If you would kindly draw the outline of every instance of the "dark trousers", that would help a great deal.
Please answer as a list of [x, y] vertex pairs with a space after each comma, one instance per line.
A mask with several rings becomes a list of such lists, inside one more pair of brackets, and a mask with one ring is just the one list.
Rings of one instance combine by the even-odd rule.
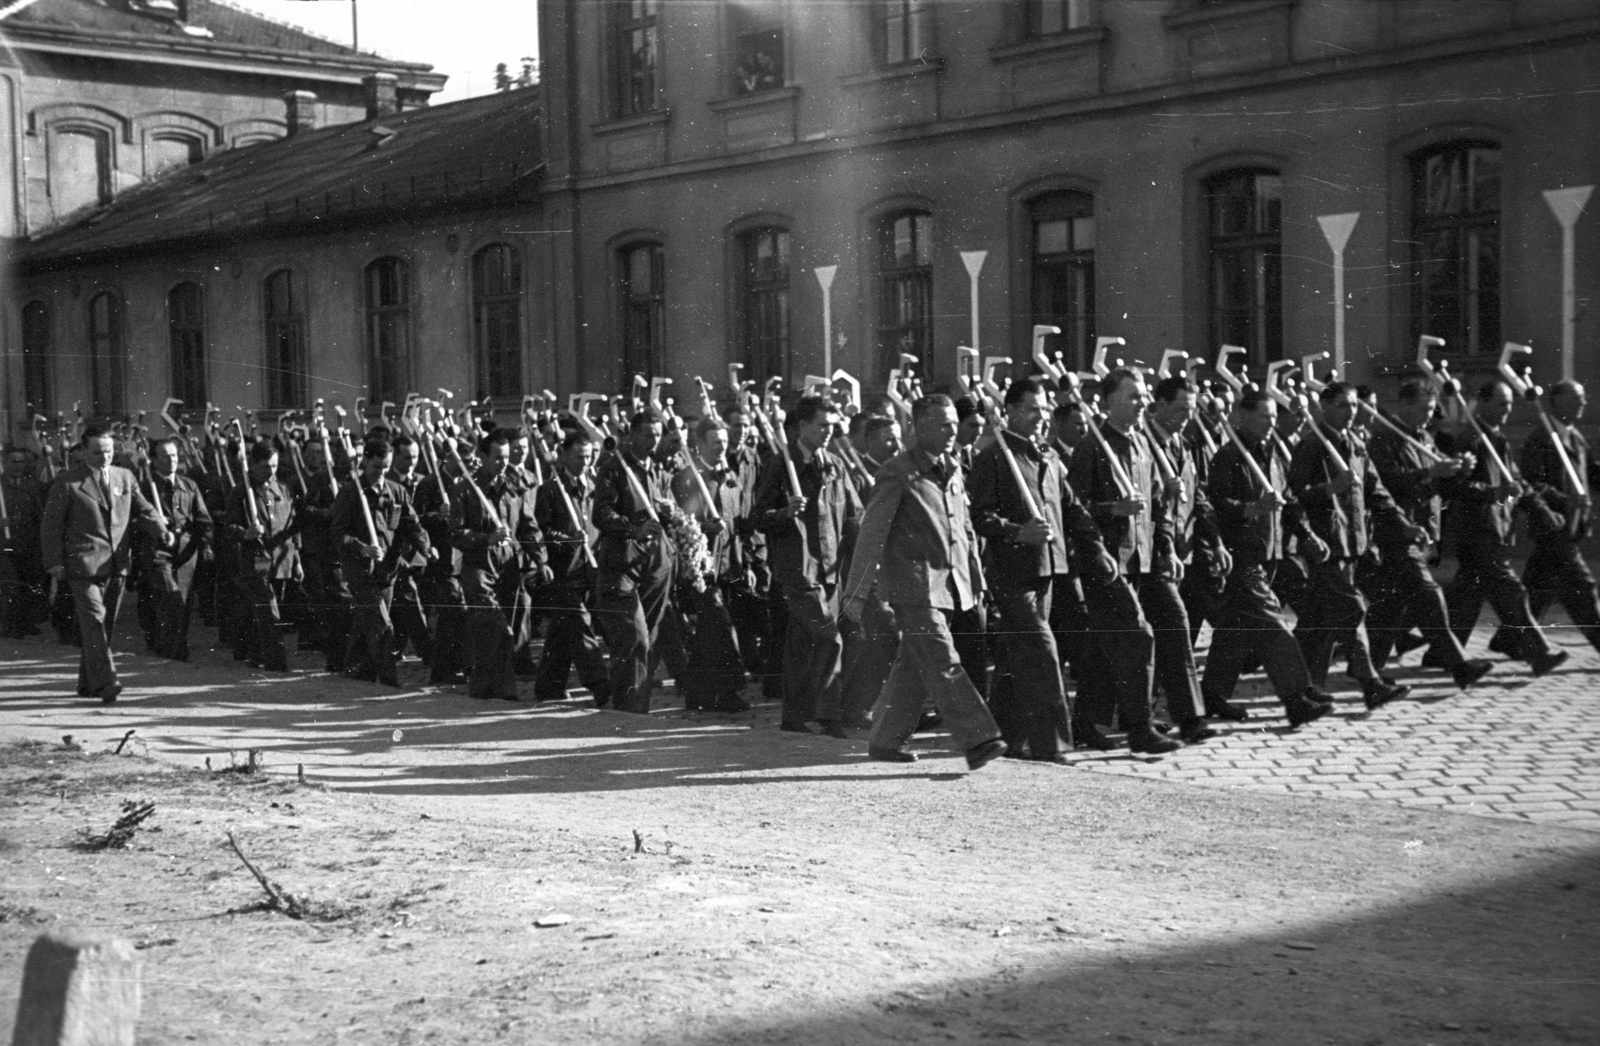
[[950, 611], [948, 622], [961, 664], [972, 684], [987, 701], [989, 690], [989, 644], [987, 610], [980, 597], [970, 609]]
[[[1056, 575], [1052, 584], [1051, 628], [1062, 660], [1064, 677], [1073, 680], [1075, 695], [1070, 703], [1074, 733], [1096, 721], [1091, 714], [1104, 715], [1104, 710], [1115, 708], [1115, 688], [1102, 651], [1088, 640], [1089, 613], [1081, 582], [1071, 575]], [[1104, 725], [1110, 725], [1110, 717], [1104, 719]]]
[[650, 678], [653, 654], [668, 607], [671, 579], [669, 575], [642, 579], [637, 585], [601, 583], [592, 607], [593, 619], [603, 635], [610, 654], [609, 676], [612, 703], [619, 711], [646, 714], [651, 710]]
[[1549, 653], [1549, 645], [1533, 618], [1527, 593], [1511, 567], [1509, 549], [1496, 544], [1464, 543], [1457, 547], [1458, 571], [1445, 592], [1451, 630], [1463, 647], [1467, 644], [1485, 601], [1489, 602], [1501, 624], [1497, 646], [1514, 658], [1528, 661]]
[[463, 589], [467, 600], [471, 658], [469, 693], [473, 698], [517, 700], [517, 686], [513, 662], [516, 636], [526, 623], [530, 602], [519, 571], [513, 566], [501, 571], [491, 568], [469, 569], [464, 577]]
[[139, 601], [140, 619], [152, 651], [159, 656], [186, 662], [189, 658], [188, 637], [190, 614], [190, 598], [196, 566], [193, 559], [176, 567], [169, 561], [157, 558], [146, 565]]
[[1536, 544], [1524, 576], [1524, 582], [1529, 594], [1530, 610], [1534, 620], [1539, 622], [1552, 604], [1559, 603], [1582, 634], [1596, 649], [1600, 649], [1600, 598], [1597, 594], [1596, 583], [1578, 548], [1566, 540], [1551, 543], [1541, 542]]
[[741, 657], [748, 673], [762, 675], [767, 656], [769, 604], [765, 598], [754, 593], [745, 581], [723, 585], [723, 598], [732, 618], [736, 630]]
[[1366, 578], [1366, 592], [1371, 601], [1368, 617], [1368, 630], [1374, 667], [1381, 666], [1387, 661], [1397, 642], [1416, 626], [1430, 645], [1430, 656], [1444, 667], [1452, 669], [1466, 660], [1461, 644], [1449, 627], [1444, 594], [1428, 565], [1426, 549], [1415, 545], [1382, 549], [1381, 562]]
[[610, 686], [604, 652], [587, 604], [587, 591], [560, 589], [549, 592], [552, 611], [534, 686], [535, 698], [539, 702], [565, 699], [570, 672], [576, 667], [581, 685], [588, 688], [602, 705], [609, 700]]
[[873, 597], [863, 605], [860, 623], [844, 622], [843, 671], [840, 688], [840, 705], [836, 719], [847, 724], [859, 724], [867, 717], [886, 683], [898, 650], [899, 632], [892, 612], [886, 603]]
[[395, 589], [392, 579], [376, 578], [353, 579], [350, 587], [353, 601], [345, 660], [345, 672], [352, 677], [398, 687], [395, 636], [391, 611]]
[[797, 724], [816, 720], [825, 708], [830, 711], [839, 708], [843, 647], [843, 641], [838, 622], [837, 586], [826, 585], [807, 588], [784, 587], [788, 631], [785, 638], [782, 680], [783, 690], [783, 722]]
[[1314, 684], [1320, 686], [1326, 682], [1335, 643], [1343, 642], [1347, 658], [1347, 672], [1354, 680], [1365, 681], [1375, 678], [1365, 624], [1368, 607], [1365, 598], [1355, 584], [1356, 560], [1352, 558], [1331, 558], [1309, 567], [1309, 580], [1295, 634]]
[[1190, 623], [1177, 581], [1150, 573], [1143, 573], [1138, 578], [1138, 595], [1141, 608], [1154, 633], [1154, 671], [1164, 693], [1168, 712], [1176, 722], [1183, 723], [1202, 716], [1203, 711], [1198, 672], [1193, 651]]
[[426, 610], [422, 601], [417, 578], [413, 571], [402, 571], [395, 580], [390, 613], [394, 636], [396, 656], [403, 654], [408, 644], [424, 663], [431, 663], [433, 640], [427, 622]]
[[1226, 581], [1210, 558], [1197, 552], [1179, 585], [1179, 591], [1188, 617], [1191, 648], [1197, 639], [1202, 624], [1209, 622], [1215, 628], [1224, 615], [1224, 592]]
[[783, 696], [783, 676], [786, 643], [789, 629], [787, 603], [780, 585], [774, 583], [768, 591], [766, 598], [767, 607], [766, 622], [767, 629], [762, 646], [762, 694], [768, 700], [781, 700]]
[[1097, 647], [1110, 686], [1081, 692], [1074, 715], [1089, 722], [1110, 723], [1114, 711], [1125, 730], [1147, 728], [1151, 718], [1151, 701], [1154, 660], [1154, 633], [1143, 612], [1132, 584], [1120, 577], [1108, 583], [1085, 585], [1085, 598], [1088, 620], [1083, 642], [1089, 647]]
[[255, 666], [271, 671], [287, 671], [288, 663], [283, 637], [279, 601], [286, 581], [249, 574], [238, 579], [236, 587], [248, 616], [235, 640], [235, 657]]
[[1290, 629], [1287, 615], [1272, 585], [1273, 565], [1263, 564], [1236, 566], [1224, 591], [1221, 623], [1216, 623], [1201, 689], [1208, 703], [1229, 700], [1246, 665], [1262, 663], [1279, 699], [1285, 702], [1303, 693], [1312, 683], [1301, 648]]
[[692, 637], [689, 642], [688, 663], [684, 678], [679, 680], [679, 690], [684, 694], [686, 705], [712, 703], [724, 696], [737, 693], [745, 684], [746, 676], [737, 632], [722, 590], [718, 585], [709, 582], [703, 591], [690, 590], [682, 596], [693, 617]]
[[1004, 740], [1013, 751], [1021, 752], [1025, 744], [1033, 757], [1040, 758], [1058, 753], [1063, 735], [1070, 745], [1070, 727], [1059, 653], [1050, 625], [1052, 602], [1052, 578], [1045, 577], [1030, 585], [997, 585], [992, 592], [998, 619], [997, 670], [991, 689], [990, 708]]
[[111, 637], [115, 634], [116, 622], [125, 580], [121, 574], [97, 578], [67, 577], [68, 584], [75, 604], [77, 625], [82, 641], [81, 645], [78, 693], [83, 696], [97, 695], [106, 687], [118, 681], [111, 646]]
[[470, 668], [468, 649], [469, 635], [467, 606], [458, 579], [450, 574], [423, 575], [418, 588], [426, 610], [434, 619], [433, 640], [429, 665], [431, 686], [450, 682]]

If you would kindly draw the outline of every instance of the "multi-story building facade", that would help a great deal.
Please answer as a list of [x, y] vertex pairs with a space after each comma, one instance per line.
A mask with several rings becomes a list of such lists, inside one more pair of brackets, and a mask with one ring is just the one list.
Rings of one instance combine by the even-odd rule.
[[[1319, 218], [1358, 215], [1343, 247], [1344, 351], [1350, 376], [1368, 379], [1405, 362], [1422, 332], [1442, 337], [1470, 371], [1497, 354], [1503, 340], [1532, 341], [1547, 374], [1562, 341], [1562, 230], [1543, 192], [1600, 181], [1600, 103], [1587, 85], [1600, 62], [1600, 4], [1578, 0], [906, 0], [858, 3], [624, 1], [543, 5], [547, 223], [572, 252], [552, 277], [551, 301], [572, 381], [611, 386], [633, 370], [718, 374], [727, 360], [797, 379], [829, 362], [880, 378], [903, 350], [919, 355], [948, 381], [957, 345], [972, 340], [972, 288], [963, 252], [985, 251], [976, 289], [979, 349], [1026, 359], [1033, 324], [1060, 325], [1059, 349], [1082, 367], [1098, 335], [1128, 338], [1127, 356], [1153, 363], [1165, 347], [1212, 356], [1221, 342], [1248, 346], [1252, 363], [1335, 348], [1334, 250]], [[1581, 303], [1600, 280], [1600, 238], [1591, 211], [1577, 228], [1575, 274]], [[1579, 376], [1600, 377], [1591, 318], [1578, 316]], [[834, 266], [828, 334], [817, 268]]]
[[[542, 88], [322, 130], [261, 147], [256, 169], [221, 155], [26, 243], [5, 320], [22, 352], [11, 354], [6, 404], [16, 418], [41, 401], [154, 410], [168, 393], [256, 410], [438, 387], [514, 402], [520, 391], [624, 390], [633, 374], [720, 377], [729, 362], [796, 381], [832, 365], [877, 383], [903, 351], [918, 355], [937, 382], [953, 378], [958, 344], [1025, 361], [1035, 323], [1062, 328], [1052, 347], [1083, 368], [1098, 336], [1126, 337], [1120, 356], [1152, 363], [1168, 347], [1212, 358], [1221, 342], [1246, 346], [1255, 375], [1267, 360], [1342, 349], [1349, 377], [1370, 382], [1405, 366], [1421, 333], [1443, 337], [1460, 373], [1487, 373], [1505, 340], [1534, 343], [1541, 380], [1571, 363], [1578, 378], [1600, 379], [1589, 308], [1600, 269], [1600, 237], [1582, 188], [1600, 180], [1599, 5], [1595, 0], [875, 0], [871, 2], [555, 0], [540, 7]], [[113, 397], [104, 358], [124, 360], [127, 379]], [[826, 334], [822, 273], [832, 272]], [[204, 377], [187, 364], [203, 345]]]

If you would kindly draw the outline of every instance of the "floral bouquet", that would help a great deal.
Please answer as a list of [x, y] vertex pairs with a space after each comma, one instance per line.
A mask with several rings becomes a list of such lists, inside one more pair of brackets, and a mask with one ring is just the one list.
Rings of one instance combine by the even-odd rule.
[[706, 580], [712, 569], [711, 553], [706, 537], [696, 517], [687, 513], [675, 512], [668, 528], [676, 548], [678, 580], [692, 587], [695, 592], [705, 592]]

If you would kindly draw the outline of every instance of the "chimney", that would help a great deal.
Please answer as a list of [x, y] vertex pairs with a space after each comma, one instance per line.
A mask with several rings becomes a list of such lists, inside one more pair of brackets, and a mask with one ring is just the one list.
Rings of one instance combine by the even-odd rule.
[[389, 73], [376, 73], [363, 78], [362, 82], [365, 94], [368, 121], [395, 114], [399, 111], [397, 99], [397, 76]]
[[296, 90], [285, 93], [284, 98], [286, 110], [287, 136], [292, 136], [316, 128], [315, 107], [319, 97], [312, 91]]

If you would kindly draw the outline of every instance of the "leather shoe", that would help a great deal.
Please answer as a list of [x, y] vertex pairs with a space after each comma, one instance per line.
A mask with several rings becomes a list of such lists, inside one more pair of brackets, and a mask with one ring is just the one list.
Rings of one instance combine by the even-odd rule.
[[1098, 726], [1090, 722], [1080, 722], [1071, 724], [1071, 730], [1074, 747], [1102, 751], [1110, 751], [1116, 749], [1116, 744], [1101, 731]]
[[1381, 678], [1362, 680], [1363, 700], [1367, 710], [1374, 710], [1409, 694], [1410, 687]]
[[981, 743], [966, 752], [966, 760], [969, 770], [975, 771], [1006, 752], [1008, 747], [1003, 740], [996, 738]]
[[791, 732], [805, 734], [812, 734], [816, 733], [805, 722], [793, 722], [785, 721], [780, 723], [780, 730], [786, 732]]
[[114, 704], [123, 690], [123, 686], [118, 682], [113, 682], [101, 688], [97, 693], [97, 695], [103, 704]]
[[1529, 663], [1535, 677], [1541, 677], [1548, 674], [1566, 662], [1570, 656], [1566, 650], [1556, 650], [1530, 659]]
[[1163, 736], [1146, 725], [1130, 729], [1127, 735], [1129, 749], [1136, 753], [1156, 755], [1166, 754], [1182, 749], [1183, 743]]
[[1494, 666], [1491, 661], [1481, 659], [1465, 660], [1452, 670], [1453, 680], [1458, 687], [1463, 690], [1467, 689], [1482, 679]]
[[[1063, 753], [1058, 751], [1039, 754], [1031, 754], [1025, 757], [1027, 760], [1032, 761], [1050, 763], [1058, 765], [1067, 765], [1069, 762], [1068, 757]], [[1007, 755], [1012, 754], [1008, 751]]]
[[1249, 712], [1241, 706], [1233, 704], [1224, 700], [1219, 699], [1205, 703], [1204, 715], [1208, 718], [1239, 722], [1249, 720]]
[[1331, 700], [1325, 701], [1316, 699], [1322, 692], [1313, 687], [1308, 687], [1306, 691], [1285, 701], [1287, 719], [1291, 728], [1295, 728], [1320, 718], [1330, 713], [1334, 706]]
[[1160, 720], [1152, 720], [1149, 725], [1151, 729], [1162, 735], [1169, 735], [1173, 733], [1176, 728], [1173, 723]]
[[1207, 725], [1203, 719], [1195, 718], [1178, 724], [1178, 738], [1186, 744], [1192, 744], [1204, 741], [1218, 736], [1218, 732]]
[[717, 697], [708, 707], [712, 710], [721, 712], [734, 713], [749, 711], [752, 705], [737, 692], [728, 692]]
[[916, 754], [898, 749], [886, 748], [875, 746], [868, 746], [868, 757], [873, 760], [897, 763], [909, 763], [916, 762], [918, 758]]
[[941, 714], [937, 712], [926, 712], [921, 715], [913, 733], [922, 733], [938, 729], [942, 724], [943, 720]]

